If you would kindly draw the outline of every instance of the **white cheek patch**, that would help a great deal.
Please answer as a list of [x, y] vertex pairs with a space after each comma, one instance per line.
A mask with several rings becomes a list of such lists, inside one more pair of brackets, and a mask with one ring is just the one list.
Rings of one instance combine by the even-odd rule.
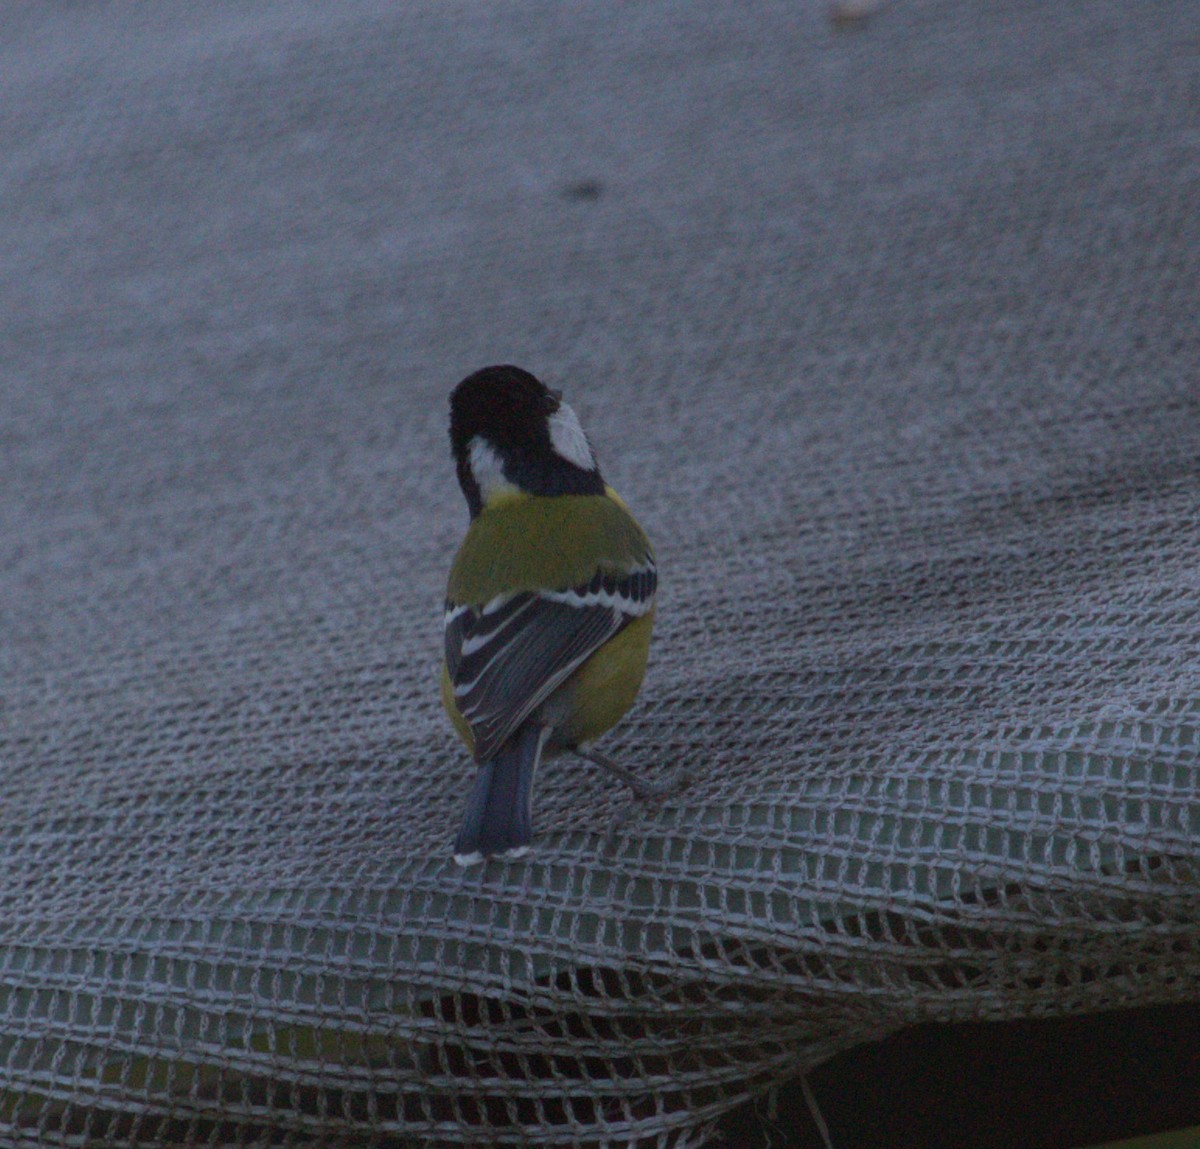
[[548, 425], [551, 444], [555, 452], [563, 459], [584, 470], [590, 471], [596, 469], [596, 463], [585, 433], [575, 413], [568, 404], [562, 403], [557, 411], [549, 416]]
[[479, 487], [482, 500], [486, 505], [497, 495], [518, 493], [518, 488], [505, 477], [501, 458], [494, 448], [482, 437], [476, 436], [470, 440], [468, 455], [472, 475]]

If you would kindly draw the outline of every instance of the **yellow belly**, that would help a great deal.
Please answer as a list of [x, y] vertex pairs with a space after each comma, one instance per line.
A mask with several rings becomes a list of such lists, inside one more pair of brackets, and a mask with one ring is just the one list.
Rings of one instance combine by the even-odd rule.
[[647, 664], [653, 618], [652, 611], [633, 622], [591, 656], [560, 689], [564, 698], [554, 700], [554, 710], [565, 710], [565, 721], [557, 724], [561, 741], [571, 746], [593, 741], [617, 723], [633, 704], [641, 685]]
[[[654, 613], [652, 609], [647, 615], [635, 620], [593, 654], [542, 706], [543, 717], [557, 729], [556, 744], [575, 745], [591, 742], [615, 725], [631, 706], [641, 686], [647, 663]], [[474, 755], [474, 741], [470, 728], [458, 710], [447, 671], [443, 663], [441, 674], [441, 698], [445, 709], [464, 744]]]

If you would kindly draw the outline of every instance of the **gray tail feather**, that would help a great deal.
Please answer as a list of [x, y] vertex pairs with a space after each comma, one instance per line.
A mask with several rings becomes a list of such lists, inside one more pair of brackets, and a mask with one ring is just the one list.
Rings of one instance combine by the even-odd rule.
[[468, 799], [462, 824], [454, 845], [454, 859], [463, 865], [489, 857], [523, 853], [532, 840], [531, 808], [533, 781], [549, 728], [533, 721], [525, 723], [492, 758], [483, 763]]

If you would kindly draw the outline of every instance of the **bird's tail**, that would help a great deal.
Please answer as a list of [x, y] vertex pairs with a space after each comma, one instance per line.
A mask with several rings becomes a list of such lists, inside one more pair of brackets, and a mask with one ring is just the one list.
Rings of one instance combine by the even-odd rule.
[[516, 857], [527, 851], [532, 838], [531, 806], [533, 782], [545, 740], [551, 730], [536, 721], [525, 722], [493, 757], [482, 764], [467, 803], [463, 821], [454, 845], [454, 859], [461, 865], [469, 865], [494, 856]]

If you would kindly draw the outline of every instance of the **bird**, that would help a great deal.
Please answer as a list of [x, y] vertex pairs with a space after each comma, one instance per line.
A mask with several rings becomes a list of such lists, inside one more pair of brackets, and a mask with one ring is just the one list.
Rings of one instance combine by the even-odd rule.
[[453, 848], [454, 861], [465, 867], [492, 858], [518, 858], [531, 848], [533, 783], [541, 760], [568, 752], [611, 771], [642, 798], [661, 796], [668, 788], [649, 785], [592, 747], [592, 742], [618, 722], [635, 700], [646, 670], [654, 620], [658, 574], [650, 540], [620, 497], [604, 481], [590, 442], [571, 406], [527, 370], [507, 364], [484, 367], [463, 379], [451, 393], [449, 437], [452, 455], [470, 523], [450, 569], [445, 602], [441, 699], [452, 724], [479, 767]]

